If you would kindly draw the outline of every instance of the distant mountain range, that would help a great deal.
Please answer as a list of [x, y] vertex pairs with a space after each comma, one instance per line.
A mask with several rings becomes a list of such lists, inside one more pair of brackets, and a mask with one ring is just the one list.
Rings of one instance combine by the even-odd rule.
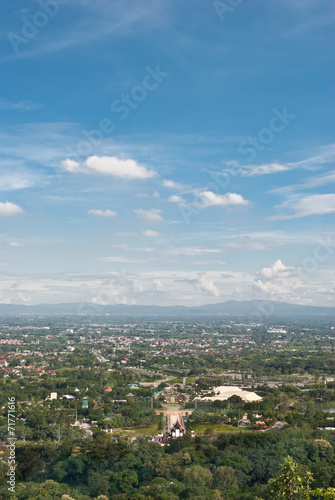
[[98, 305], [91, 303], [70, 303], [27, 305], [5, 304], [0, 304], [0, 315], [4, 316], [23, 315], [76, 315], [87, 316], [104, 315], [108, 314], [112, 316], [128, 315], [129, 316], [153, 316], [157, 317], [176, 316], [190, 317], [195, 316], [224, 316], [245, 317], [256, 322], [264, 320], [271, 317], [276, 318], [295, 318], [335, 319], [335, 307], [320, 307], [304, 305], [291, 304], [275, 301], [251, 300], [253, 301], [237, 301], [231, 300], [226, 302], [199, 306], [189, 307], [184, 306], [128, 305], [119, 304], [115, 305]]

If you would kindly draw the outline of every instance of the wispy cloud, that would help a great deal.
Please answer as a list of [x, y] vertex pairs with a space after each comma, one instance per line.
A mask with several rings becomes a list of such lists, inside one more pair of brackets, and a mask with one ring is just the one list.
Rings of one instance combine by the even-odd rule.
[[[10, 60], [14, 58], [25, 58], [38, 57], [68, 49], [75, 46], [91, 44], [105, 37], [112, 36], [123, 36], [134, 33], [134, 31], [142, 32], [147, 26], [162, 25], [165, 21], [167, 10], [162, 8], [161, 2], [148, 0], [148, 9], [139, 8], [141, 7], [132, 1], [126, 7], [119, 3], [109, 2], [104, 0], [93, 3], [80, 1], [76, 2], [72, 2], [73, 6], [77, 11], [74, 22], [71, 22], [69, 26], [60, 28], [59, 24], [52, 26], [50, 22], [47, 30], [40, 28], [43, 32], [43, 36], [36, 35], [35, 43], [26, 46], [17, 54], [2, 57], [1, 61]], [[68, 8], [66, 4], [62, 9]], [[34, 14], [33, 8], [30, 14]]]
[[156, 238], [160, 236], [161, 233], [158, 232], [153, 230], [147, 229], [149, 230], [144, 230], [140, 233], [144, 236], [148, 237], [152, 237]]
[[15, 110], [26, 111], [37, 110], [42, 108], [42, 105], [40, 104], [35, 103], [29, 100], [23, 100], [14, 102], [6, 99], [0, 99], [0, 109], [9, 110]]
[[296, 184], [282, 187], [273, 189], [268, 192], [271, 193], [283, 194], [305, 189], [311, 189], [313, 188], [331, 184], [335, 182], [335, 170], [322, 174], [322, 175], [310, 177], [300, 184]]
[[226, 265], [227, 263], [226, 261], [220, 260], [210, 259], [212, 260], [201, 260], [193, 261], [193, 264], [200, 266], [209, 266], [220, 265], [218, 266]]
[[222, 245], [226, 248], [244, 250], [251, 251], [266, 250], [275, 247], [283, 246], [286, 244], [282, 241], [265, 239], [254, 237], [248, 236], [239, 236], [223, 244]]
[[138, 193], [137, 192], [136, 197], [143, 198], [160, 198], [160, 195], [158, 191], [156, 191], [151, 195], [147, 193]]
[[[21, 162], [6, 162], [0, 161], [0, 169], [2, 170], [2, 174], [0, 178], [0, 191], [12, 191], [31, 188], [37, 185], [47, 185], [47, 179], [43, 179], [37, 174], [28, 172], [24, 169], [21, 168]], [[16, 169], [15, 173], [8, 170], [12, 168]]]
[[139, 263], [143, 263], [147, 262], [145, 260], [126, 258], [128, 257], [120, 257], [110, 256], [108, 257], [101, 257], [101, 261], [102, 260], [106, 262], [117, 263], [133, 263], [135, 264]]
[[234, 175], [239, 175], [248, 177], [251, 176], [256, 176], [273, 174], [292, 170], [302, 168], [309, 170], [314, 170], [327, 163], [332, 162], [335, 158], [335, 144], [330, 144], [319, 149], [319, 151], [314, 155], [299, 161], [291, 162], [271, 162], [258, 165], [257, 164], [241, 165], [235, 160], [224, 163], [228, 168], [224, 170]]
[[[333, 213], [335, 212], [335, 194], [317, 194], [299, 198], [295, 197], [275, 207], [278, 212], [285, 212], [274, 215], [268, 217], [269, 220], [285, 220], [304, 217], [314, 215], [321, 215]], [[285, 213], [286, 210], [290, 213]]]
[[185, 255], [192, 256], [203, 255], [208, 254], [219, 253], [222, 251], [218, 249], [217, 249], [193, 246], [182, 246], [180, 247], [172, 247], [167, 250], [168, 254], [177, 256], [178, 255]]

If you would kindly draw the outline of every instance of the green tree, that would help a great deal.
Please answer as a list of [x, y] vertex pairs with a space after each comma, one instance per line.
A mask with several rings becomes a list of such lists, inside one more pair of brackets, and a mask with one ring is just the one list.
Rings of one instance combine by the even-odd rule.
[[90, 493], [92, 496], [105, 495], [108, 493], [109, 486], [109, 482], [107, 477], [103, 475], [98, 472], [91, 472], [88, 478], [88, 484]]
[[225, 466], [219, 466], [215, 472], [213, 478], [213, 487], [218, 490], [225, 491], [232, 487], [237, 487], [237, 477], [235, 472], [233, 468]]
[[296, 462], [289, 456], [288, 456], [283, 463], [281, 467], [281, 473], [269, 481], [270, 492], [273, 494], [275, 499], [282, 500], [296, 500], [305, 498], [309, 498], [310, 492], [311, 494], [310, 484], [313, 479], [312, 473], [304, 470], [302, 466]]
[[185, 469], [183, 475], [184, 482], [186, 486], [190, 487], [196, 484], [203, 486], [209, 487], [212, 482], [212, 474], [209, 469], [204, 468], [199, 465], [195, 465]]
[[136, 472], [132, 470], [123, 470], [123, 471], [115, 473], [113, 473], [113, 479], [117, 482], [120, 489], [121, 490], [126, 492], [127, 491], [138, 484], [138, 477]]

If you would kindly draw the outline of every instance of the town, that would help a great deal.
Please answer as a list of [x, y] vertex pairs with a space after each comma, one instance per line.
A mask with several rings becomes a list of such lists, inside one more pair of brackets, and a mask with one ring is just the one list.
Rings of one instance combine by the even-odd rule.
[[[0, 327], [1, 441], [1, 472], [5, 475], [8, 450], [7, 424], [8, 398], [16, 398], [16, 445], [18, 452], [17, 477], [24, 481], [34, 481], [42, 475], [47, 480], [59, 481], [59, 460], [44, 458], [36, 457], [36, 446], [45, 447], [47, 442], [54, 447], [53, 455], [69, 446], [91, 446], [106, 439], [114, 446], [136, 447], [137, 442], [164, 448], [169, 451], [181, 440], [189, 439], [195, 444], [201, 439], [219, 439], [223, 435], [231, 436], [278, 435], [291, 429], [309, 427], [328, 443], [335, 428], [335, 370], [334, 359], [335, 331], [332, 323], [319, 321], [289, 321], [284, 324], [240, 322], [233, 319], [210, 319], [191, 322], [180, 319], [169, 320], [96, 318], [82, 322], [66, 317], [39, 317], [33, 318], [5, 318]], [[87, 482], [82, 491], [105, 493], [109, 488], [94, 488]], [[36, 465], [27, 469], [21, 459], [35, 455]], [[139, 484], [144, 487], [145, 478]]]

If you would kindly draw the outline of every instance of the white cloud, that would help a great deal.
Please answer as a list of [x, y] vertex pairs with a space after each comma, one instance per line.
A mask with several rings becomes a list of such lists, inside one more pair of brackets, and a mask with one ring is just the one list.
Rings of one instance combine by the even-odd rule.
[[171, 180], [163, 180], [162, 182], [162, 186], [164, 187], [176, 189], [182, 189], [183, 187], [183, 185], [179, 183], [177, 183]]
[[294, 267], [284, 265], [280, 259], [279, 259], [267, 268], [263, 268], [253, 282], [254, 289], [273, 300], [282, 300], [292, 302], [299, 302], [299, 292], [302, 287], [302, 284]]
[[42, 106], [33, 102], [29, 100], [24, 100], [15, 102], [7, 100], [8, 99], [0, 99], [0, 109], [17, 110], [25, 111], [36, 110], [41, 109]]
[[244, 199], [242, 195], [234, 193], [227, 193], [223, 195], [218, 195], [211, 191], [203, 191], [197, 194], [200, 199], [199, 205], [205, 208], [207, 207], [216, 206], [241, 205], [248, 205], [249, 201]]
[[6, 295], [8, 294], [4, 294], [0, 293], [0, 303], [3, 304], [11, 304], [11, 299]]
[[140, 216], [145, 219], [152, 221], [163, 221], [163, 219], [160, 214], [162, 210], [158, 209], [145, 210], [143, 209], [135, 209], [133, 210], [135, 214]]
[[218, 297], [219, 295], [219, 291], [212, 280], [203, 275], [204, 276], [201, 276], [196, 279], [189, 280], [189, 283], [193, 285], [195, 289], [206, 294], [211, 296]]
[[161, 282], [160, 280], [156, 279], [154, 281], [154, 290], [157, 291], [161, 292], [165, 291], [165, 287]]
[[144, 236], [151, 237], [159, 237], [161, 233], [158, 232], [153, 230], [147, 229], [149, 230], [144, 230], [140, 233]]
[[14, 247], [21, 247], [25, 246], [23, 244], [19, 242], [13, 241], [14, 242], [10, 242], [9, 245], [9, 246]]
[[[111, 270], [98, 273], [27, 274], [21, 275], [5, 273], [0, 281], [0, 302], [23, 303], [19, 293], [30, 295], [32, 303], [90, 302], [93, 296], [100, 303], [125, 303], [124, 299], [129, 304], [137, 303], [149, 305], [153, 304], [164, 305], [181, 305], [192, 306], [228, 300], [249, 300], [253, 299], [280, 300], [287, 302], [334, 306], [335, 295], [334, 290], [335, 273], [330, 269], [320, 266], [316, 272], [308, 275], [302, 266], [301, 280], [293, 269], [279, 271], [277, 275], [267, 279], [258, 272], [256, 276], [244, 271], [226, 272], [215, 270], [202, 273], [177, 269], [148, 269], [142, 272], [130, 271], [130, 264], [110, 264]], [[163, 293], [157, 293], [154, 283], [157, 279], [165, 289]], [[143, 292], [135, 292], [136, 279], [143, 288]], [[219, 293], [219, 300], [212, 300]], [[284, 274], [291, 272], [289, 276]], [[159, 283], [155, 285], [160, 288]]]
[[271, 300], [281, 300], [285, 301], [294, 302], [299, 300], [297, 292], [298, 283], [290, 283], [289, 287], [285, 281], [277, 282], [279, 281], [274, 282], [270, 281], [264, 282], [260, 280], [256, 280], [253, 284], [255, 289], [259, 292], [262, 292], [263, 295]]
[[88, 214], [90, 214], [103, 217], [113, 217], [117, 215], [117, 212], [109, 209], [102, 210], [96, 209], [92, 209], [88, 211]]
[[66, 159], [62, 161], [61, 162], [62, 166], [69, 172], [74, 173], [78, 173], [82, 172], [82, 170], [80, 164], [76, 161], [72, 159]]
[[285, 211], [289, 210], [292, 213], [286, 213], [275, 215], [268, 217], [269, 220], [284, 220], [305, 217], [305, 216], [329, 214], [335, 212], [335, 193], [329, 194], [317, 194], [299, 198], [294, 198], [276, 206], [276, 210], [280, 211], [284, 210]]
[[151, 178], [157, 175], [154, 170], [149, 170], [145, 167], [140, 165], [133, 159], [120, 159], [116, 157], [106, 156], [98, 156], [94, 155], [87, 158], [84, 162], [80, 163], [72, 159], [63, 160], [61, 163], [64, 168], [71, 173], [80, 173], [91, 174], [106, 175], [124, 179], [144, 179]]
[[2, 203], [4, 202], [0, 202], [0, 216], [11, 216], [19, 214], [24, 213], [23, 209], [19, 206], [15, 204], [11, 203], [7, 201], [8, 202]]
[[176, 203], [182, 205], [186, 203], [186, 202], [181, 196], [175, 195], [171, 195], [168, 199], [169, 202]]
[[135, 279], [130, 282], [131, 284], [132, 290], [135, 292], [143, 292], [143, 286], [139, 280]]
[[261, 276], [265, 278], [272, 278], [279, 275], [286, 275], [291, 272], [293, 268], [285, 266], [279, 258], [278, 260], [273, 263], [269, 268], [263, 268], [260, 272]]
[[108, 293], [100, 293], [98, 292], [96, 296], [91, 297], [91, 301], [93, 304], [100, 305], [107, 305], [122, 304], [127, 305], [128, 303], [127, 297], [125, 296], [120, 295], [117, 291], [108, 289]]
[[136, 197], [143, 198], [160, 198], [160, 193], [157, 191], [156, 191], [151, 195], [147, 193], [138, 193], [137, 192]]
[[[242, 195], [234, 193], [227, 193], [223, 195], [217, 194], [211, 191], [193, 191], [194, 196], [192, 201], [188, 205], [203, 209], [214, 206], [244, 205], [249, 205], [250, 202], [248, 200], [244, 199]], [[176, 203], [180, 206], [186, 205], [187, 203], [185, 199], [178, 195], [171, 195], [168, 199], [169, 202]]]

